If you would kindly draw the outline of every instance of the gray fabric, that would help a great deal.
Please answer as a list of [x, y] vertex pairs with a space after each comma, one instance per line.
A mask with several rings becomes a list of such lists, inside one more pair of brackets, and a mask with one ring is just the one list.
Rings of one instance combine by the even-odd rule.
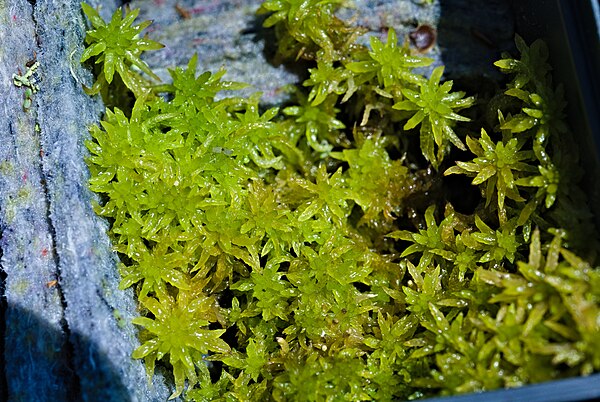
[[0, 245], [2, 270], [5, 277], [4, 286], [6, 305], [4, 312], [5, 365], [6, 383], [11, 400], [20, 401], [31, 401], [39, 393], [43, 395], [55, 395], [57, 399], [65, 398], [69, 383], [69, 377], [61, 375], [68, 366], [64, 350], [66, 338], [61, 324], [64, 315], [59, 288], [45, 286], [48, 282], [58, 278], [51, 230], [47, 217], [47, 201], [42, 181], [39, 134], [35, 130], [35, 118], [33, 110], [26, 114], [22, 109], [24, 89], [14, 87], [12, 75], [26, 69], [25, 64], [33, 55], [33, 51], [37, 48], [34, 34], [36, 29], [29, 3], [24, 1], [6, 3], [0, 0], [0, 96], [1, 102], [0, 115]]
[[[87, 188], [88, 171], [83, 157], [86, 153], [83, 142], [89, 135], [86, 127], [97, 122], [103, 107], [97, 98], [92, 99], [82, 91], [81, 82], [92, 84], [92, 75], [83, 69], [78, 61], [82, 52], [85, 27], [79, 1], [39, 0], [32, 5], [26, 0], [0, 1], [0, 98], [2, 102], [0, 109], [0, 228], [2, 235], [2, 270], [5, 276], [4, 356], [6, 380], [2, 396], [14, 401], [86, 400], [90, 401], [165, 400], [169, 393], [160, 377], [155, 378], [154, 387], [148, 387], [142, 362], [131, 360], [130, 355], [138, 344], [135, 328], [130, 322], [136, 311], [132, 293], [119, 291], [115, 257], [106, 234], [107, 224], [96, 217], [91, 208], [92, 195]], [[12, 73], [27, 71], [26, 64], [35, 51], [40, 64], [37, 73], [40, 91], [32, 95], [33, 104], [29, 110], [23, 110], [24, 87], [18, 88], [13, 84]], [[106, 17], [116, 8], [114, 2], [102, 1]]]

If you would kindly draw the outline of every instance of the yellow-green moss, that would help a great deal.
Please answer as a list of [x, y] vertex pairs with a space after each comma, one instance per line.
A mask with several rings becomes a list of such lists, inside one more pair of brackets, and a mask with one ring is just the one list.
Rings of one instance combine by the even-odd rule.
[[[373, 38], [370, 49], [353, 42], [362, 31], [333, 16], [339, 1], [273, 0], [259, 8], [278, 35], [280, 60], [293, 63], [299, 56], [311, 64], [308, 79], [296, 89], [297, 103], [264, 111], [257, 96], [214, 99], [221, 90], [241, 88], [242, 84], [221, 81], [223, 72], [197, 74], [197, 56], [191, 57], [187, 67], [171, 70], [172, 84], [158, 84], [152, 71], [138, 58], [142, 51], [161, 47], [137, 36], [146, 23], [130, 28], [137, 13], [118, 10], [108, 26], [88, 5], [83, 8], [94, 26], [83, 59], [97, 60], [101, 73], [91, 93], [100, 93], [112, 104], [100, 126], [90, 128], [93, 139], [88, 141], [91, 190], [103, 195], [97, 213], [111, 220], [110, 238], [121, 257], [122, 288], [134, 287], [140, 303], [140, 345], [133, 357], [144, 359], [151, 377], [156, 363], [173, 369], [176, 397], [185, 390], [189, 400], [389, 400], [492, 389], [600, 370], [599, 322], [600, 272], [575, 254], [595, 250], [595, 234], [582, 241], [591, 226], [577, 181], [563, 121], [561, 91], [553, 88], [542, 42], [528, 46], [517, 36], [521, 60], [505, 55], [497, 65], [514, 78], [504, 92], [514, 100], [491, 113], [500, 117], [492, 126], [455, 113], [464, 108], [477, 108], [470, 116], [490, 115], [484, 98], [478, 104], [442, 80], [443, 67], [436, 68], [429, 80], [413, 69], [431, 62], [399, 44], [392, 29], [385, 44]], [[482, 192], [468, 211], [457, 212], [444, 188], [444, 172], [470, 176]], [[480, 127], [467, 136], [466, 122]], [[149, 79], [130, 69], [138, 66]], [[116, 70], [122, 82], [112, 80]], [[133, 106], [121, 101], [134, 98]]]

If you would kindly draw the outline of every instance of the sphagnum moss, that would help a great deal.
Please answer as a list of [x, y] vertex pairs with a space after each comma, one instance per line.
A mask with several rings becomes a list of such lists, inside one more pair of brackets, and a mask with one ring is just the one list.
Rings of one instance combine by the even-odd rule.
[[[134, 287], [139, 299], [141, 344], [132, 357], [144, 359], [151, 377], [156, 363], [172, 369], [176, 396], [183, 394], [188, 400], [393, 400], [507, 387], [600, 370], [600, 275], [592, 257], [598, 242], [579, 188], [563, 112], [562, 90], [553, 88], [545, 45], [538, 41], [529, 47], [517, 36], [520, 60], [505, 54], [497, 65], [513, 78], [504, 92], [515, 102], [492, 113], [499, 116], [495, 127], [481, 123], [481, 134], [466, 132], [459, 109], [488, 107], [441, 81], [443, 68], [436, 68], [428, 80], [413, 69], [431, 63], [399, 43], [392, 29], [385, 44], [373, 38], [370, 49], [353, 42], [362, 31], [333, 16], [342, 1], [282, 0], [265, 2], [259, 12], [269, 14], [264, 25], [276, 28], [281, 59], [292, 63], [299, 56], [313, 63], [307, 80], [296, 89], [298, 103], [263, 111], [257, 96], [214, 99], [221, 90], [243, 88], [243, 84], [222, 81], [224, 72], [197, 74], [198, 56], [192, 56], [186, 68], [171, 69], [172, 84], [157, 84], [131, 68], [157, 78], [138, 56], [161, 45], [138, 36], [147, 23], [132, 26], [137, 12], [118, 10], [107, 25], [90, 6], [82, 6], [93, 25], [82, 60], [95, 60], [100, 77], [90, 91], [118, 103], [91, 132], [93, 139], [88, 142], [91, 189], [104, 197], [96, 212], [110, 220], [113, 245], [121, 257], [122, 288]], [[443, 195], [437, 195], [423, 178], [443, 179], [441, 172], [470, 176], [482, 192], [475, 209], [459, 214]], [[457, 160], [453, 146], [472, 152], [472, 161]], [[402, 153], [417, 141], [424, 157]]]

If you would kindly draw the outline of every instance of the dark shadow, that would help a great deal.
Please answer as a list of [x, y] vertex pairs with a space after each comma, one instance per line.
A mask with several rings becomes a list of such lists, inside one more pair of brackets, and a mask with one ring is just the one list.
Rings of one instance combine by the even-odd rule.
[[315, 64], [302, 59], [291, 62], [283, 62], [278, 55], [278, 43], [275, 28], [264, 28], [263, 24], [268, 15], [262, 15], [254, 14], [246, 28], [240, 32], [241, 37], [249, 36], [250, 40], [261, 45], [263, 57], [271, 65], [276, 67], [283, 65], [286, 70], [298, 77], [298, 82], [301, 82], [308, 78], [307, 69]]
[[274, 29], [270, 28], [264, 28], [263, 24], [267, 16], [263, 15], [254, 14], [250, 21], [240, 33], [242, 37], [248, 38], [253, 42], [263, 44], [263, 55], [270, 63], [275, 58], [277, 50], [277, 43]]
[[443, 192], [445, 195], [445, 200], [451, 204], [458, 213], [469, 215], [474, 213], [481, 200], [481, 194], [479, 188], [471, 184], [472, 178], [462, 175], [449, 175], [443, 177]]
[[[126, 402], [131, 399], [118, 371], [96, 346], [80, 335], [71, 333], [68, 342], [64, 332], [49, 325], [34, 313], [17, 306], [5, 304], [1, 317], [2, 325], [1, 347], [4, 351], [3, 356], [4, 361], [2, 381], [5, 386], [0, 395], [0, 400], [13, 402], [50, 401], [121, 401]], [[72, 351], [75, 344], [78, 351], [87, 351], [84, 356], [75, 356]], [[79, 376], [78, 369], [87, 371], [84, 376]]]
[[440, 0], [441, 12], [438, 28], [438, 43], [442, 53], [442, 61], [446, 66], [445, 75], [451, 79], [499, 79], [500, 75], [492, 63], [499, 59], [500, 52], [514, 48], [514, 14], [509, 0]]
[[516, 30], [529, 43], [539, 38], [544, 39], [548, 45], [550, 62], [552, 66], [554, 83], [563, 83], [567, 102], [567, 112], [569, 125], [581, 152], [581, 163], [587, 173], [583, 179], [582, 187], [587, 189], [590, 203], [595, 214], [596, 227], [600, 229], [600, 119], [597, 114], [600, 109], [600, 80], [597, 75], [600, 70], [600, 14], [594, 11], [592, 4], [595, 0], [562, 1], [542, 0], [534, 2], [511, 0], [516, 15]]

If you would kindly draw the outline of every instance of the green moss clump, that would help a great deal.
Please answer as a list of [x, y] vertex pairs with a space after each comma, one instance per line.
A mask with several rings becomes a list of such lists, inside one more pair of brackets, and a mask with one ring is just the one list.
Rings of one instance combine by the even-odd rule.
[[[132, 355], [145, 361], [150, 377], [157, 363], [172, 370], [175, 389], [172, 398], [183, 394], [188, 400], [392, 400], [486, 390], [599, 371], [600, 272], [594, 265], [598, 241], [582, 191], [576, 187], [580, 175], [563, 113], [562, 90], [552, 84], [545, 45], [538, 41], [529, 47], [517, 36], [520, 60], [505, 54], [497, 65], [514, 79], [493, 99], [475, 99], [453, 91], [451, 81], [442, 82], [442, 66], [427, 79], [414, 70], [431, 62], [399, 44], [392, 29], [385, 44], [373, 38], [369, 49], [354, 42], [362, 31], [333, 16], [339, 1], [283, 0], [265, 2], [260, 9], [278, 35], [281, 61], [293, 62], [300, 56], [312, 64], [293, 104], [265, 110], [259, 104], [260, 95], [215, 99], [219, 91], [242, 88], [244, 84], [222, 81], [224, 71], [198, 73], [196, 55], [185, 68], [172, 69], [170, 84], [156, 84], [152, 70], [138, 58], [142, 52], [161, 46], [138, 35], [146, 23], [131, 28], [137, 12], [117, 13], [107, 25], [90, 6], [82, 6], [93, 24], [83, 60], [94, 59], [101, 72], [90, 93], [101, 93], [111, 105], [100, 125], [91, 128], [92, 140], [87, 142], [91, 189], [103, 196], [95, 211], [110, 220], [112, 244], [121, 257], [122, 288], [134, 287], [139, 300], [140, 347]], [[451, 196], [440, 190], [450, 174], [469, 176], [480, 192], [471, 208], [456, 210]], [[468, 117], [456, 112], [471, 107]], [[491, 123], [480, 116], [498, 116]]]

